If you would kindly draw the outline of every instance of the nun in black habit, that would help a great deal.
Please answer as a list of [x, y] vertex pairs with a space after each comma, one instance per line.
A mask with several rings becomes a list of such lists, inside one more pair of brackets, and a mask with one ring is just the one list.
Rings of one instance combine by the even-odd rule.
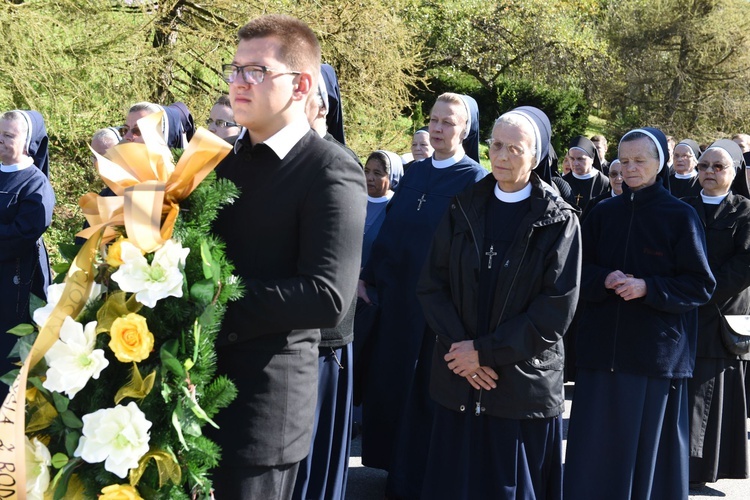
[[426, 473], [421, 499], [562, 499], [563, 334], [572, 318], [577, 301], [581, 258], [580, 226], [575, 211], [532, 171], [546, 158], [551, 131], [548, 119], [540, 110], [528, 106], [515, 109], [498, 118], [493, 129], [490, 151], [492, 174], [457, 196], [437, 229], [417, 290], [429, 325], [435, 334], [429, 394], [437, 402]]
[[592, 199], [609, 190], [609, 180], [602, 172], [598, 153], [593, 143], [587, 138], [583, 136], [577, 136], [570, 141], [568, 153], [572, 163], [572, 171], [562, 177], [570, 185], [573, 205], [584, 211], [587, 203]]
[[3, 298], [0, 302], [0, 374], [4, 374], [13, 368], [7, 357], [17, 338], [4, 332], [19, 324], [31, 322], [29, 311], [30, 293], [46, 301], [46, 289], [50, 282], [50, 271], [48, 258], [42, 235], [50, 224], [55, 200], [54, 192], [42, 168], [48, 169], [48, 140], [43, 117], [36, 111], [16, 111], [5, 112], [0, 118], [0, 288]]
[[721, 329], [726, 328], [723, 317], [727, 315], [745, 315], [750, 313], [750, 218], [750, 199], [732, 192], [731, 186], [736, 177], [744, 170], [742, 152], [736, 143], [726, 138], [713, 143], [700, 158], [698, 163], [699, 179], [702, 188], [701, 195], [682, 199], [694, 207], [705, 227], [708, 260], [717, 283], [716, 288], [709, 302], [698, 309], [698, 336], [695, 367], [692, 378], [688, 383], [690, 410], [690, 483], [714, 482], [721, 478], [745, 479], [749, 477], [747, 426], [747, 409], [744, 403], [745, 388], [745, 375], [750, 354], [739, 356], [729, 352], [721, 341]]
[[701, 188], [698, 178], [698, 174], [696, 167], [701, 154], [700, 147], [697, 142], [690, 139], [684, 139], [675, 146], [673, 154], [673, 172], [670, 173], [669, 180], [669, 189], [673, 196], [680, 198], [699, 195]]

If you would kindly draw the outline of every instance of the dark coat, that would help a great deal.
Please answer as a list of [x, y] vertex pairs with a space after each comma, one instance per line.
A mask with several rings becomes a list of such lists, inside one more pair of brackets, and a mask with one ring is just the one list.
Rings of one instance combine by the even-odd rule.
[[[439, 404], [456, 411], [474, 410], [478, 401], [486, 414], [504, 418], [543, 418], [558, 415], [563, 411], [563, 370], [564, 359], [562, 337], [572, 319], [577, 301], [581, 260], [580, 226], [575, 211], [533, 173], [530, 211], [522, 221], [505, 258], [497, 283], [490, 324], [498, 326], [488, 335], [477, 338], [480, 249], [484, 246], [485, 208], [495, 186], [495, 178], [489, 176], [455, 198], [437, 230], [418, 288], [418, 293], [426, 318], [436, 337], [431, 376], [430, 394]], [[475, 391], [465, 379], [451, 372], [443, 358], [452, 343], [472, 339], [479, 354], [479, 365], [492, 367], [499, 374], [498, 387], [488, 392]]]
[[30, 293], [46, 300], [46, 289], [48, 284], [45, 277], [49, 275], [49, 267], [46, 251], [41, 237], [51, 223], [55, 201], [55, 197], [49, 181], [40, 170], [33, 166], [16, 172], [0, 172], [0, 292], [2, 296], [0, 303], [0, 375], [14, 368], [7, 356], [18, 338], [5, 332], [21, 323], [29, 323], [31, 319], [29, 312]]
[[[624, 372], [652, 377], [679, 378], [691, 376], [694, 364], [697, 329], [697, 308], [710, 299], [715, 283], [708, 265], [703, 227], [695, 211], [687, 204], [675, 198], [658, 182], [634, 192], [624, 185], [623, 194], [597, 204], [583, 223], [583, 270], [581, 280], [581, 296], [585, 301], [576, 346], [579, 368]], [[648, 289], [645, 297], [626, 301], [604, 286], [606, 277], [616, 269], [644, 280]]]
[[218, 176], [235, 182], [241, 189], [240, 197], [221, 211], [214, 225], [215, 232], [225, 240], [227, 252], [244, 284], [246, 292], [242, 299], [230, 303], [217, 342], [219, 372], [232, 378], [238, 386], [238, 398], [216, 418], [222, 430], [215, 435], [223, 450], [223, 464], [273, 466], [298, 462], [309, 453], [317, 391], [319, 329], [336, 325], [348, 310], [355, 294], [359, 269], [366, 200], [364, 172], [345, 151], [309, 130], [281, 161], [266, 144], [251, 146], [246, 136], [240, 140], [240, 149], [226, 158], [217, 169]]
[[708, 220], [701, 196], [691, 197], [684, 200], [694, 207], [705, 227], [708, 261], [712, 272], [716, 280], [716, 288], [710, 301], [698, 309], [698, 336], [696, 356], [708, 358], [741, 359], [750, 360], [750, 354], [741, 357], [731, 354], [724, 348], [720, 335], [720, 317], [719, 310], [726, 315], [742, 315], [750, 313], [750, 244], [750, 200], [742, 196], [730, 193], [720, 204], [713, 219]]

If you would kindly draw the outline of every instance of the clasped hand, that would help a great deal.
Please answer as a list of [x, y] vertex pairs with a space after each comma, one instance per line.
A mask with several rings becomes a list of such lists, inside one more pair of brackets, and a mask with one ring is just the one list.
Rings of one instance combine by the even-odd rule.
[[479, 389], [490, 390], [497, 386], [495, 381], [499, 378], [496, 372], [491, 368], [487, 366], [479, 366], [478, 351], [474, 349], [473, 341], [468, 341], [463, 341], [452, 344], [448, 353], [444, 356], [444, 360], [448, 363], [448, 367], [456, 374], [465, 378], [474, 389], [479, 390]]
[[633, 275], [623, 273], [622, 271], [617, 270], [610, 273], [605, 279], [604, 286], [608, 289], [614, 290], [617, 295], [627, 301], [645, 296], [647, 292], [647, 286], [644, 280], [632, 277]]

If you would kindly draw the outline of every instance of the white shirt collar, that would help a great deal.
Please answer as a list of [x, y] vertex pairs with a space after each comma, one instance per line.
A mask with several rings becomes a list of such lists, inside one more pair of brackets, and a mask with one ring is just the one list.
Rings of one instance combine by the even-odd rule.
[[394, 192], [392, 191], [388, 191], [386, 195], [381, 197], [377, 197], [377, 198], [367, 195], [367, 198], [368, 202], [377, 203], [384, 203], [390, 200], [394, 194]]
[[499, 201], [507, 203], [517, 203], [523, 201], [531, 196], [532, 187], [530, 181], [525, 187], [518, 191], [509, 193], [502, 191], [497, 184], [495, 184], [494, 191], [495, 196]]
[[681, 174], [677, 172], [675, 172], [675, 178], [680, 179], [690, 179], [696, 176], [697, 172], [694, 168], [690, 173], [686, 174]]
[[710, 196], [705, 194], [702, 189], [700, 193], [703, 203], [711, 205], [718, 205], [727, 197], [728, 193], [723, 195], [715, 196]]
[[25, 169], [34, 165], [34, 159], [28, 156], [24, 156], [24, 158], [17, 164], [12, 165], [8, 165], [0, 164], [0, 171], [5, 172], [14, 172], [19, 171]]
[[[310, 126], [306, 118], [301, 117], [287, 125], [266, 140], [261, 142], [271, 148], [282, 161], [289, 152], [310, 129]], [[239, 151], [242, 139], [247, 133], [247, 129], [243, 127], [238, 137], [234, 147], [235, 153]]]
[[465, 155], [463, 148], [459, 148], [459, 150], [451, 157], [447, 159], [443, 160], [439, 160], [435, 159], [433, 154], [431, 159], [433, 167], [440, 169], [446, 168], [451, 166], [455, 164], [461, 160]]
[[595, 169], [592, 168], [587, 174], [581, 175], [577, 174], [573, 171], [571, 171], [572, 175], [577, 179], [581, 180], [585, 180], [593, 178], [596, 174], [595, 173]]

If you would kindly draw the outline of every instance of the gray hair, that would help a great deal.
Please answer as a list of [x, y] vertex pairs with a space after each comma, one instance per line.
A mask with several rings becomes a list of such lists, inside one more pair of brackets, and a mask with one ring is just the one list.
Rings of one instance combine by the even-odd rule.
[[129, 108], [128, 113], [131, 113], [141, 111], [148, 111], [151, 113], [155, 113], [161, 110], [161, 108], [159, 105], [149, 102], [143, 101], [145, 102], [139, 102], [133, 105]]
[[661, 157], [658, 149], [653, 137], [645, 133], [638, 131], [634, 131], [628, 133], [621, 138], [620, 144], [624, 142], [630, 142], [635, 141], [639, 139], [647, 139], [648, 147], [649, 154], [654, 158], [661, 161]]
[[[493, 125], [493, 130], [499, 125], [508, 125], [518, 127], [531, 128], [534, 132], [534, 125], [530, 119], [522, 117], [519, 113], [507, 112], [496, 119]], [[536, 136], [532, 134], [532, 145], [530, 151], [530, 153], [536, 157], [537, 150], [536, 143]], [[538, 164], [540, 159], [536, 159]]]
[[120, 142], [120, 138], [115, 132], [112, 128], [103, 128], [98, 130], [93, 134], [91, 142], [92, 143], [97, 140], [101, 142], [109, 145], [108, 148], [118, 144]]

